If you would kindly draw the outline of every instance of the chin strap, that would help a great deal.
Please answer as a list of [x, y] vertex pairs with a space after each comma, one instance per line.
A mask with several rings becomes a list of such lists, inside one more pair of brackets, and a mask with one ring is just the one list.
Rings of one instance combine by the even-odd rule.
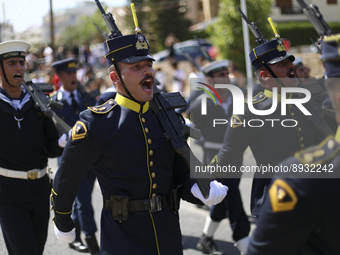
[[8, 83], [11, 87], [15, 88], [15, 86], [11, 85], [9, 82], [6, 74], [3, 66], [3, 60], [1, 60], [0, 63], [1, 69], [6, 82], [7, 82], [7, 85]]
[[115, 62], [113, 63], [114, 65], [119, 78], [120, 79], [123, 86], [123, 88], [127, 95], [129, 97], [135, 101], [139, 103], [141, 103], [135, 99], [131, 94], [127, 88], [121, 76], [121, 74], [118, 64]]
[[267, 63], [263, 63], [263, 64], [265, 67], [273, 77], [278, 82], [281, 87], [286, 87], [283, 83], [276, 75], [272, 70]]

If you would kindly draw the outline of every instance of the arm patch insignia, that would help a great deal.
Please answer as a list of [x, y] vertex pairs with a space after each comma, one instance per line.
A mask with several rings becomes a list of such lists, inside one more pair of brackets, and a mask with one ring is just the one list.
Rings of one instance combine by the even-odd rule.
[[80, 121], [77, 121], [73, 128], [72, 129], [72, 140], [75, 140], [82, 139], [86, 136], [87, 132], [87, 129], [84, 123]]
[[284, 180], [280, 179], [276, 179], [272, 185], [269, 190], [269, 195], [272, 208], [273, 212], [278, 212], [289, 211], [293, 210], [298, 200], [296, 195], [294, 191]]
[[231, 125], [232, 123], [232, 128], [236, 128], [241, 126], [243, 125], [244, 127], [244, 122], [245, 122], [244, 120], [242, 121], [239, 116], [235, 115], [232, 115], [230, 121], [232, 122]]

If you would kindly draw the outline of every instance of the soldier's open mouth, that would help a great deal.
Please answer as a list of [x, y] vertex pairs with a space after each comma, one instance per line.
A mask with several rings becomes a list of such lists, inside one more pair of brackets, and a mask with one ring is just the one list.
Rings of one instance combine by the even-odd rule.
[[289, 70], [289, 72], [287, 74], [288, 77], [291, 78], [295, 78], [296, 76], [295, 70], [293, 69]]
[[21, 74], [17, 74], [13, 76], [15, 77], [13, 78], [22, 79], [22, 75]]
[[146, 80], [141, 84], [143, 91], [151, 91], [152, 89], [153, 84], [153, 80], [152, 79], [148, 79]]

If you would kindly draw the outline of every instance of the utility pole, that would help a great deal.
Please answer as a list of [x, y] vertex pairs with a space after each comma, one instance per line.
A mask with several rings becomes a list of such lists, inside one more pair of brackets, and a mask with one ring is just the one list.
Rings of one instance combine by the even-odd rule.
[[52, 0], [50, 0], [50, 35], [51, 47], [53, 51], [53, 60], [54, 62], [54, 57], [55, 53], [54, 55], [55, 50], [54, 39], [54, 26], [53, 11]]
[[[253, 84], [252, 78], [253, 79], [252, 67], [249, 56], [250, 50], [249, 36], [249, 32], [248, 27], [246, 22], [242, 19], [242, 23], [244, 40], [244, 47], [246, 64], [247, 80], [248, 84], [251, 85]], [[247, 14], [246, 6], [246, 2], [245, 0], [241, 0], [241, 8], [243, 12], [246, 16]]]

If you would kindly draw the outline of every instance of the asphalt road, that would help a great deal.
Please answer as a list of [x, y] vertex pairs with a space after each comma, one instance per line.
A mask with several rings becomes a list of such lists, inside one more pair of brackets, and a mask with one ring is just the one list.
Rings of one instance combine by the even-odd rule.
[[[183, 238], [184, 255], [199, 255], [203, 254], [195, 248], [196, 244], [200, 236], [201, 236], [206, 216], [209, 215], [209, 212], [194, 205], [182, 201], [179, 214], [181, 227]], [[221, 223], [216, 232], [214, 238], [219, 249], [225, 253], [225, 255], [239, 255], [238, 249], [234, 247], [234, 244], [232, 238], [232, 233], [230, 228], [228, 219], [224, 219]], [[44, 255], [78, 255], [82, 254], [69, 248], [67, 244], [60, 242], [55, 236], [53, 230], [53, 223], [51, 220], [49, 228], [49, 234], [45, 248]], [[240, 189], [245, 210], [248, 216], [250, 214], [250, 195], [252, 178], [242, 178], [240, 185]], [[100, 225], [100, 216], [102, 205], [102, 197], [98, 183], [97, 181], [92, 196], [98, 230]], [[255, 163], [249, 148], [244, 155], [244, 165], [254, 165]], [[0, 255], [8, 254], [2, 237], [2, 233], [0, 233]], [[191, 143], [191, 147], [198, 158], [201, 158], [202, 152], [195, 144]], [[55, 158], [48, 163], [56, 172], [57, 167]], [[97, 235], [98, 241], [100, 238], [100, 231], [98, 231]], [[252, 231], [256, 225], [252, 224]]]

